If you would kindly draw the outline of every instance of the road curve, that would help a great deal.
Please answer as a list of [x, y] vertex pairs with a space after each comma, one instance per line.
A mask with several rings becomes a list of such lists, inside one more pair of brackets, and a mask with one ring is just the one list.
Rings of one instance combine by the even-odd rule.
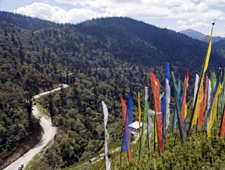
[[[51, 120], [49, 118], [48, 120], [41, 116], [36, 106], [37, 105], [33, 105], [33, 109], [32, 107], [33, 113], [32, 111], [33, 115], [37, 118], [40, 118], [40, 124], [43, 129], [44, 132], [42, 138], [37, 145], [36, 145], [25, 154], [19, 158], [14, 162], [5, 168], [4, 170], [17, 170], [20, 163], [23, 163], [25, 167], [30, 161], [31, 161], [33, 157], [43, 149], [54, 137], [56, 133], [56, 127], [53, 127], [52, 124]], [[56, 88], [54, 90], [42, 93], [35, 96], [34, 95], [34, 99], [37, 99], [44, 95], [60, 90], [62, 88]], [[64, 88], [66, 88], [69, 86], [67, 85], [63, 85]]]

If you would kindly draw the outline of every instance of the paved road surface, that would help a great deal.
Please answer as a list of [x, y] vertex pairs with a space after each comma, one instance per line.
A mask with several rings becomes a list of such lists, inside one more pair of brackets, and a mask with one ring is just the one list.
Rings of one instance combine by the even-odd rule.
[[[27, 165], [29, 161], [31, 161], [33, 157], [43, 149], [54, 137], [56, 133], [56, 127], [53, 127], [50, 119], [48, 120], [41, 116], [36, 106], [34, 104], [33, 107], [33, 112], [32, 112], [35, 117], [38, 118], [40, 117], [40, 124], [43, 129], [44, 133], [42, 137], [42, 138], [37, 145], [36, 145], [25, 154], [18, 159], [3, 170], [18, 170], [18, 166], [22, 163], [26, 166]], [[57, 88], [51, 91], [42, 93], [33, 97], [36, 99], [44, 95], [60, 90], [60, 88]], [[68, 86], [69, 85], [64, 85], [64, 88], [67, 88]]]

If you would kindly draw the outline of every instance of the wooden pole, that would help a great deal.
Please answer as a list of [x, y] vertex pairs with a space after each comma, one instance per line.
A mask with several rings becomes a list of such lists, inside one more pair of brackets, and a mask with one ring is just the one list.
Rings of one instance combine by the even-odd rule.
[[[121, 169], [121, 165], [122, 165], [122, 151], [121, 151], [121, 153], [120, 153], [120, 169]], [[122, 148], [122, 147], [121, 147]], [[121, 149], [122, 150], [122, 149]]]
[[156, 124], [156, 113], [155, 111], [154, 124], [154, 153], [155, 151], [156, 144], [155, 141], [155, 136], [156, 130], [155, 132]]
[[[158, 131], [157, 131], [157, 135], [158, 143], [158, 150], [160, 156], [160, 154], [159, 141], [159, 138]], [[157, 128], [157, 121], [156, 123], [156, 128]], [[156, 112], [155, 110], [155, 114], [156, 116]], [[157, 129], [155, 129], [157, 130], [159, 130]]]
[[[178, 126], [180, 131], [180, 135], [183, 143], [185, 141], [182, 131], [182, 121], [180, 115], [179, 117], [178, 107], [176, 107], [177, 111], [178, 122]], [[176, 97], [175, 100], [176, 102]]]
[[219, 137], [220, 135], [222, 126], [224, 113], [225, 113], [225, 105], [223, 111], [223, 112], [221, 120], [220, 128], [219, 133]]

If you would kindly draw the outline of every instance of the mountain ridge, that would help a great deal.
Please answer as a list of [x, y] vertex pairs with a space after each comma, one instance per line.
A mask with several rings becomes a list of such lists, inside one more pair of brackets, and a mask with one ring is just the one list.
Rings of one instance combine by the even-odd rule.
[[192, 29], [185, 29], [187, 30], [178, 31], [181, 33], [186, 35], [195, 39], [199, 39], [205, 36], [206, 36], [206, 35], [198, 31], [196, 31]]
[[[206, 42], [208, 43], [209, 41], [209, 35], [206, 35], [198, 31], [191, 29], [186, 29], [188, 30], [183, 30], [179, 32], [183, 34], [184, 34], [192, 38], [197, 39], [201, 41]], [[225, 38], [220, 36], [212, 36], [212, 44], [214, 44], [219, 41], [222, 40], [224, 40]]]
[[27, 30], [36, 31], [38, 30], [47, 28], [56, 26], [57, 24], [53, 22], [41, 19], [34, 17], [27, 16], [15, 13], [8, 12], [4, 11], [0, 11], [0, 20], [2, 20], [9, 23], [13, 24], [19, 27]]

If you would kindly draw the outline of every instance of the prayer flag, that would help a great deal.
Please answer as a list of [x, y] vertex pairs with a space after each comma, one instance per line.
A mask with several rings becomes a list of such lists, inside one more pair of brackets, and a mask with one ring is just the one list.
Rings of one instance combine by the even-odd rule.
[[105, 144], [105, 164], [106, 170], [110, 170], [111, 168], [111, 167], [110, 161], [108, 157], [108, 153], [107, 138], [107, 129], [106, 129], [108, 118], [108, 109], [105, 103], [102, 101], [103, 110], [104, 116], [104, 130]]
[[157, 130], [159, 145], [159, 149], [162, 150], [163, 148], [163, 141], [162, 126], [163, 126], [162, 123], [162, 117], [161, 104], [159, 96], [160, 90], [160, 83], [159, 81], [151, 71], [150, 73], [150, 77], [151, 83], [154, 99], [155, 106], [156, 120]]
[[133, 108], [133, 104], [132, 91], [130, 90], [128, 105], [127, 110], [126, 119], [124, 133], [122, 145], [121, 152], [128, 152], [130, 145], [130, 140], [131, 132], [132, 128], [130, 126], [129, 128], [129, 123], [130, 125], [133, 121], [133, 112], [132, 114]]
[[[127, 111], [127, 107], [125, 102], [123, 98], [121, 97], [120, 96], [121, 100], [122, 110], [123, 116], [124, 126], [126, 123], [126, 119]], [[127, 154], [128, 158], [128, 161], [132, 160], [131, 159], [131, 155], [130, 148], [129, 146]]]
[[144, 115], [144, 119], [142, 125], [142, 130], [143, 128], [142, 132], [140, 146], [139, 157], [139, 161], [141, 157], [145, 146], [145, 144], [147, 137], [147, 119], [149, 106], [148, 101], [148, 88], [149, 87], [145, 86], [145, 102]]

